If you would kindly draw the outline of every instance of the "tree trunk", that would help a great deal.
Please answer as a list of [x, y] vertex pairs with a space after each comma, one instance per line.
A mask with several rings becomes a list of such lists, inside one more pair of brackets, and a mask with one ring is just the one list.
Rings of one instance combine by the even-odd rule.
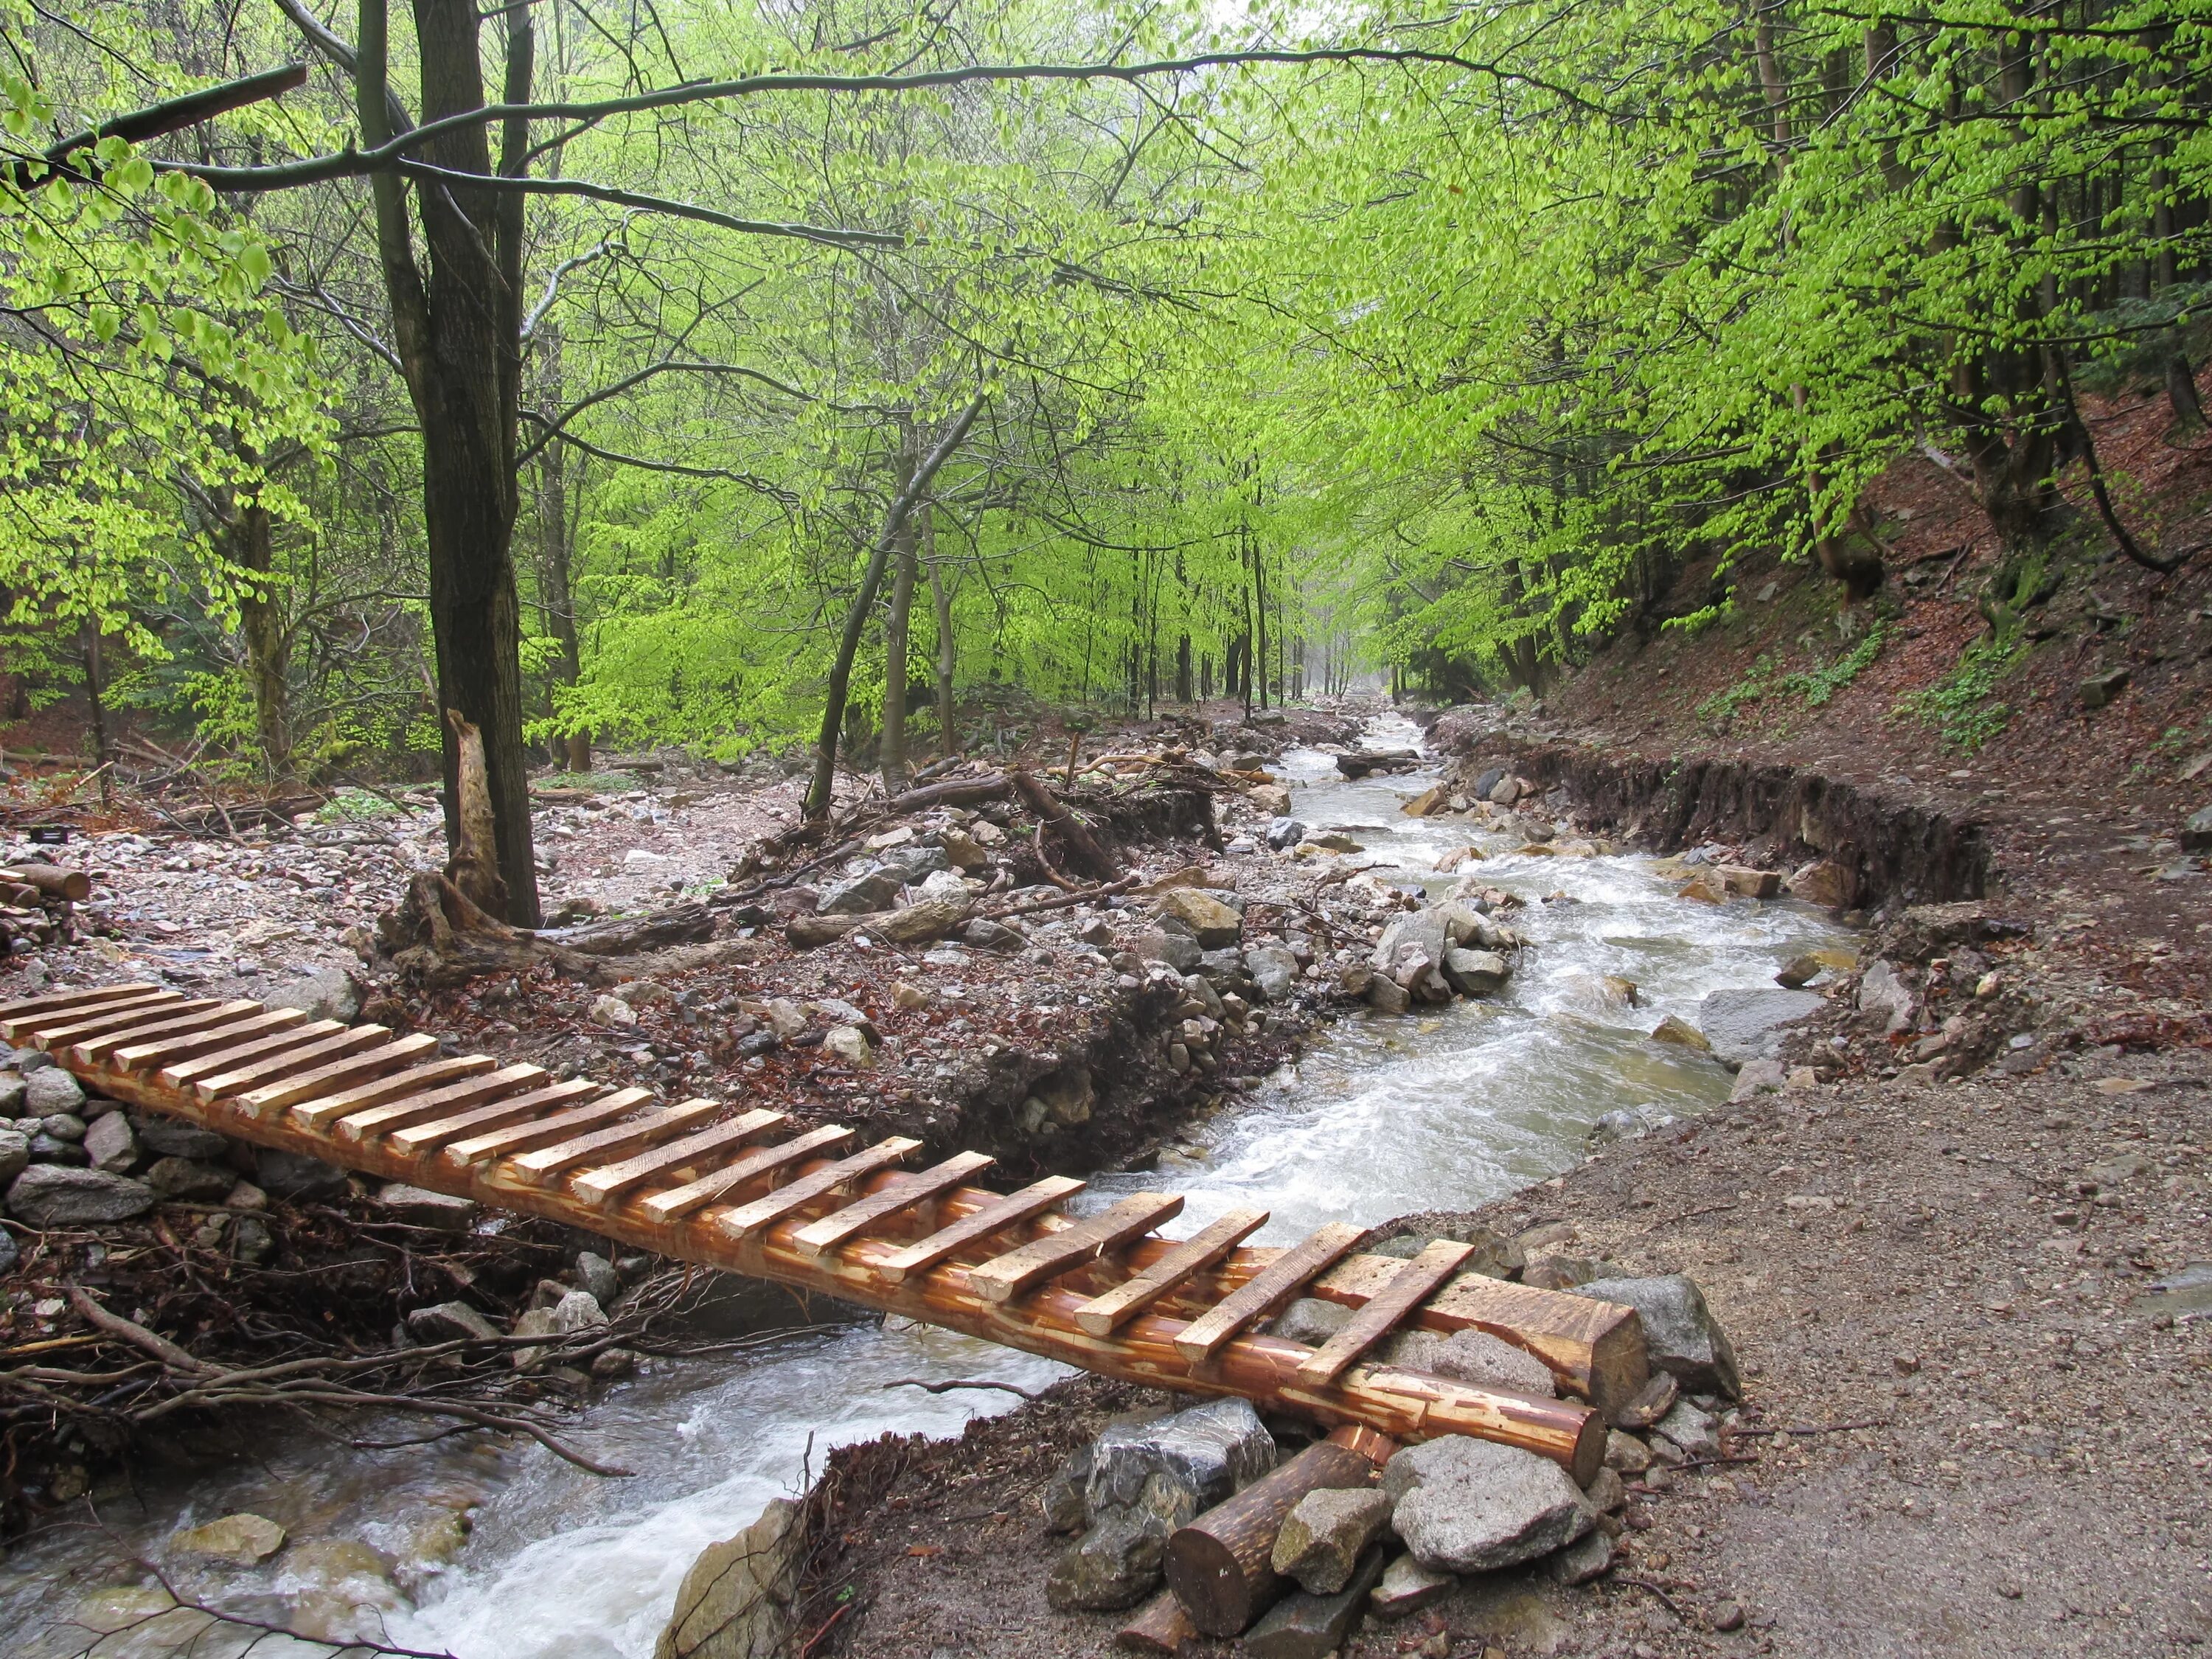
[[[908, 785], [906, 724], [908, 704], [909, 625], [916, 573], [915, 514], [910, 510], [896, 532], [893, 546], [891, 599], [884, 628], [885, 659], [879, 768], [887, 797], [900, 793]], [[899, 494], [909, 495], [915, 461], [910, 434], [902, 442], [897, 463]]]
[[280, 787], [293, 778], [289, 702], [289, 642], [280, 608], [268, 580], [272, 569], [271, 525], [266, 508], [257, 501], [242, 504], [228, 526], [234, 563], [262, 580], [249, 583], [240, 600], [241, 627], [246, 649], [248, 676], [255, 708], [258, 736], [271, 783]]
[[[116, 756], [107, 721], [105, 698], [106, 685], [100, 630], [97, 622], [88, 620], [81, 628], [82, 658], [94, 745], [94, 766], [104, 769]], [[104, 807], [110, 795], [109, 774], [103, 770], [100, 775], [101, 797]]]
[[[555, 666], [558, 684], [573, 688], [580, 681], [580, 653], [571, 579], [572, 535], [569, 516], [569, 478], [565, 449], [557, 439], [541, 453], [538, 463], [539, 584], [547, 624], [559, 647]], [[576, 775], [590, 771], [592, 738], [587, 730], [570, 732], [563, 740], [567, 770]], [[557, 354], [559, 339], [548, 329], [549, 349]], [[556, 377], [555, 399], [558, 401]]]
[[934, 701], [939, 729], [939, 758], [950, 761], [959, 753], [954, 690], [957, 659], [951, 596], [936, 556], [934, 525], [935, 509], [933, 503], [925, 505], [921, 522], [922, 551], [929, 580], [937, 636], [934, 665]]

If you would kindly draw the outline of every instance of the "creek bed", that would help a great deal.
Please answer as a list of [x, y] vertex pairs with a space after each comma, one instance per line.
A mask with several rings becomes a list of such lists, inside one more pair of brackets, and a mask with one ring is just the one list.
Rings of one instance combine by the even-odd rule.
[[[353, 1632], [463, 1659], [647, 1659], [684, 1573], [702, 1547], [748, 1525], [770, 1498], [798, 1491], [830, 1446], [888, 1431], [954, 1434], [969, 1417], [1015, 1404], [1008, 1393], [886, 1388], [899, 1380], [990, 1379], [1034, 1389], [1067, 1373], [1063, 1366], [963, 1337], [897, 1321], [812, 1329], [726, 1362], [668, 1364], [602, 1395], [573, 1425], [570, 1438], [632, 1476], [603, 1480], [538, 1449], [462, 1438], [401, 1450], [362, 1452], [302, 1434], [274, 1436], [258, 1457], [190, 1479], [143, 1476], [136, 1491], [100, 1504], [100, 1524], [50, 1528], [0, 1561], [0, 1624], [9, 1654], [58, 1656], [84, 1650], [92, 1633], [67, 1621], [112, 1625], [152, 1600], [135, 1558], [159, 1559], [182, 1589], [249, 1616], [338, 1638]], [[1650, 1041], [1647, 1033], [1669, 1013], [1692, 1022], [1707, 992], [1770, 983], [1778, 966], [1807, 949], [1849, 942], [1824, 915], [1794, 903], [1686, 903], [1641, 854], [1580, 859], [1524, 855], [1463, 817], [1407, 818], [1401, 804], [1436, 780], [1425, 771], [1346, 783], [1326, 753], [1295, 749], [1283, 759], [1297, 817], [1316, 831], [1344, 829], [1364, 848], [1352, 861], [1441, 894], [1468, 873], [1529, 901], [1511, 922], [1534, 942], [1502, 994], [1389, 1018], [1357, 1015], [1316, 1031], [1304, 1054], [1229, 1113], [1189, 1133], [1149, 1171], [1100, 1177], [1086, 1201], [1143, 1188], [1186, 1192], [1182, 1234], [1241, 1204], [1271, 1211], [1261, 1240], [1285, 1243], [1331, 1219], [1371, 1224], [1415, 1210], [1472, 1208], [1573, 1165], [1596, 1118], [1620, 1107], [1686, 1116], [1727, 1099], [1729, 1075], [1711, 1060]], [[262, 1568], [214, 1568], [172, 1558], [164, 1543], [178, 1528], [243, 1509], [279, 1522], [293, 1541]], [[101, 1659], [147, 1659], [175, 1648], [154, 1626], [100, 1644]], [[207, 1659], [242, 1650], [252, 1633], [204, 1633], [189, 1650]], [[1388, 718], [1370, 727], [1369, 747], [1412, 747], [1412, 726]], [[1598, 976], [1634, 981], [1640, 1006], [1625, 1008], [1595, 993]], [[1454, 876], [1434, 872], [1442, 854], [1472, 842], [1486, 855]], [[334, 1650], [263, 1638], [258, 1659]]]

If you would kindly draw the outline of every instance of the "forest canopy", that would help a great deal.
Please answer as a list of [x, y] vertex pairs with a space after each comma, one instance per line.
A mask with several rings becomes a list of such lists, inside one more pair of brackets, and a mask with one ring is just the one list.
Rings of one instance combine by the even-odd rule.
[[2062, 512], [2061, 479], [2086, 479], [2121, 550], [2157, 568], [2178, 560], [2097, 453], [2081, 399], [2122, 385], [2162, 387], [2177, 431], [2201, 427], [2212, 32], [2207, 6], [1968, 1], [1898, 10], [1856, 0], [1534, 0], [1401, 15], [1360, 8], [818, 3], [245, 0], [67, 9], [0, 0], [9, 162], [0, 185], [6, 660], [22, 703], [76, 693], [132, 705], [246, 776], [281, 782], [456, 767], [455, 714], [483, 732], [512, 918], [538, 919], [524, 781], [532, 765], [588, 769], [592, 744], [688, 744], [720, 758], [842, 744], [896, 781], [928, 754], [990, 738], [994, 698], [1146, 708], [1222, 693], [1265, 703], [1388, 667], [1449, 692], [1534, 686], [1620, 631], [1697, 622], [1663, 609], [1681, 569], [1762, 555], [1811, 561], [1853, 599], [1884, 578], [1869, 483], [1910, 453], [1970, 495], [2002, 552], [1984, 610], [2001, 633]]

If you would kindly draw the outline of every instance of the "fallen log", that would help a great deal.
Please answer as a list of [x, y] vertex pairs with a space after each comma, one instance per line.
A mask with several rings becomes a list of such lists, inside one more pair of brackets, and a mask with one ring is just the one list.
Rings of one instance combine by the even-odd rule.
[[787, 926], [786, 937], [794, 948], [809, 949], [823, 945], [857, 932], [896, 945], [922, 944], [943, 937], [966, 923], [973, 913], [973, 905], [951, 900], [925, 900], [901, 909], [847, 915], [817, 915], [795, 916]]
[[88, 872], [42, 864], [26, 864], [0, 869], [0, 879], [34, 889], [38, 894], [78, 902], [88, 897], [91, 889], [91, 878]]
[[404, 976], [429, 989], [449, 988], [485, 974], [524, 972], [546, 963], [561, 974], [594, 985], [611, 984], [620, 977], [605, 960], [544, 939], [487, 914], [444, 874], [424, 872], [414, 875], [398, 906], [378, 917], [379, 946]]
[[1170, 1588], [1194, 1626], [1206, 1635], [1224, 1638], [1241, 1634], [1282, 1595], [1286, 1582], [1273, 1571], [1271, 1558], [1275, 1539], [1293, 1506], [1310, 1491], [1364, 1487], [1397, 1449], [1395, 1441], [1364, 1427], [1346, 1425], [1171, 1534], [1167, 1546], [1165, 1569]]
[[1199, 1632], [1171, 1590], [1163, 1590], [1148, 1601], [1115, 1636], [1115, 1646], [1126, 1651], [1153, 1655], [1180, 1656], [1199, 1638]]
[[969, 805], [1006, 798], [1014, 791], [1014, 783], [1003, 775], [995, 774], [979, 779], [957, 779], [911, 789], [890, 798], [883, 804], [884, 812], [896, 814], [910, 813], [934, 806]]
[[586, 955], [601, 956], [632, 955], [710, 939], [715, 926], [714, 917], [704, 904], [689, 902], [643, 916], [563, 929], [540, 930], [536, 936], [539, 940]]
[[1120, 862], [1094, 836], [1079, 817], [1066, 808], [1040, 780], [1024, 768], [1017, 768], [1012, 775], [1013, 787], [1044, 824], [1048, 824], [1094, 879], [1109, 882], [1117, 880], [1126, 873]]
[[1071, 908], [1090, 902], [1125, 891], [1134, 885], [1134, 877], [1125, 876], [1118, 880], [1076, 891], [1066, 892], [1054, 897], [1020, 904], [986, 913], [990, 919], [998, 920]]

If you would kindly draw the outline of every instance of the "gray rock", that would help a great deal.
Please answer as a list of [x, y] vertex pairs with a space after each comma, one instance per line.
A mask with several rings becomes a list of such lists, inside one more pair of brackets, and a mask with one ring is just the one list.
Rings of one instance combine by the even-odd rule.
[[2184, 851], [2192, 853], [2212, 852], [2212, 805], [2200, 809], [2188, 817], [2178, 834], [2179, 843]]
[[1634, 1139], [1673, 1121], [1673, 1115], [1656, 1104], [1648, 1103], [1633, 1107], [1614, 1109], [1601, 1115], [1587, 1131], [1587, 1139], [1594, 1145], [1608, 1145]]
[[611, 1305], [621, 1293], [621, 1278], [612, 1262], [593, 1252], [583, 1251], [579, 1253], [574, 1266], [580, 1287], [587, 1291], [604, 1307]]
[[226, 1197], [237, 1179], [234, 1174], [226, 1169], [197, 1160], [174, 1157], [163, 1157], [149, 1166], [142, 1177], [147, 1186], [162, 1200], [211, 1201]]
[[42, 1132], [58, 1140], [74, 1143], [82, 1143], [88, 1127], [85, 1118], [66, 1112], [49, 1114], [41, 1121]]
[[12, 1235], [3, 1229], [0, 1229], [0, 1279], [15, 1271], [21, 1259], [20, 1247], [16, 1243]]
[[407, 1313], [405, 1322], [408, 1332], [418, 1343], [431, 1344], [465, 1340], [495, 1340], [501, 1334], [484, 1315], [465, 1303], [453, 1301], [416, 1309]]
[[1379, 1617], [1389, 1620], [1399, 1619], [1431, 1604], [1449, 1590], [1458, 1582], [1454, 1575], [1424, 1567], [1411, 1553], [1402, 1553], [1389, 1562], [1370, 1596], [1370, 1609]]
[[1432, 965], [1440, 963], [1444, 954], [1455, 943], [1449, 936], [1449, 919], [1440, 908], [1430, 908], [1402, 915], [1389, 922], [1370, 954], [1370, 964], [1377, 973], [1387, 974], [1405, 983], [1401, 965], [1418, 957]]
[[1181, 974], [1193, 974], [1200, 965], [1204, 954], [1197, 941], [1185, 932], [1162, 927], [1147, 928], [1136, 938], [1134, 951], [1142, 961], [1162, 963]]
[[1236, 991], [1241, 993], [1253, 988], [1242, 951], [1233, 946], [1201, 951], [1196, 971], [1219, 992]]
[[104, 1171], [41, 1163], [29, 1166], [16, 1176], [7, 1190], [7, 1210], [11, 1217], [38, 1228], [125, 1220], [143, 1213], [155, 1203], [155, 1194], [146, 1184]]
[[896, 873], [880, 869], [867, 874], [833, 884], [823, 890], [816, 906], [818, 913], [828, 915], [862, 915], [888, 910], [896, 903], [902, 882]]
[[80, 1109], [82, 1117], [89, 1124], [106, 1115], [121, 1111], [123, 1108], [123, 1102], [88, 1093], [84, 1105]]
[[264, 1261], [275, 1251], [275, 1239], [265, 1220], [257, 1215], [245, 1214], [238, 1217], [232, 1227], [233, 1253], [237, 1260], [251, 1264]]
[[1279, 851], [1296, 845], [1306, 836], [1307, 826], [1295, 818], [1285, 816], [1278, 817], [1272, 821], [1267, 831], [1267, 843], [1273, 849]]
[[1766, 987], [1711, 992], [1700, 1003], [1697, 1024], [1717, 1058], [1733, 1068], [1752, 1060], [1773, 1057], [1778, 1052], [1781, 1030], [1812, 1016], [1824, 1003], [1818, 993]]
[[1349, 1322], [1355, 1310], [1347, 1306], [1314, 1297], [1302, 1297], [1293, 1301], [1273, 1322], [1268, 1334], [1284, 1340], [1315, 1347], [1322, 1346]]
[[1047, 1603], [1057, 1611], [1109, 1611], [1130, 1607], [1153, 1592], [1163, 1580], [1166, 1540], [1174, 1529], [1191, 1518], [1164, 1480], [1149, 1481], [1141, 1503], [1116, 1509], [1099, 1517], [1079, 1539], [1053, 1562], [1046, 1581]]
[[41, 1129], [30, 1136], [29, 1149], [32, 1162], [58, 1164], [76, 1167], [89, 1165], [89, 1157], [80, 1144], [58, 1139]]
[[1461, 994], [1470, 997], [1484, 996], [1501, 988], [1511, 973], [1510, 965], [1504, 956], [1496, 952], [1454, 947], [1444, 951], [1439, 966], [1445, 979]]
[[554, 1330], [566, 1336], [606, 1325], [610, 1322], [599, 1303], [589, 1291], [580, 1289], [567, 1292], [550, 1310]]
[[0, 1128], [0, 1183], [12, 1182], [30, 1163], [30, 1138], [15, 1128]]
[[1391, 1501], [1379, 1488], [1317, 1489], [1301, 1497], [1280, 1527], [1272, 1549], [1271, 1565], [1275, 1572], [1296, 1579], [1303, 1589], [1317, 1595], [1334, 1595], [1347, 1587], [1365, 1551], [1390, 1520]]
[[1605, 1278], [1571, 1288], [1572, 1293], [1635, 1307], [1640, 1315], [1651, 1364], [1674, 1375], [1686, 1392], [1717, 1394], [1731, 1400], [1741, 1397], [1736, 1359], [1725, 1333], [1711, 1316], [1697, 1285], [1684, 1275], [1670, 1275], [1653, 1278]]
[[1609, 1571], [1613, 1563], [1614, 1547], [1612, 1539], [1603, 1529], [1594, 1529], [1551, 1557], [1546, 1565], [1554, 1581], [1564, 1585], [1579, 1585], [1591, 1582]]
[[[556, 1334], [552, 1308], [535, 1307], [525, 1310], [514, 1319], [508, 1333], [512, 1337], [529, 1339], [548, 1339]], [[544, 1364], [546, 1351], [542, 1346], [524, 1346], [510, 1350], [510, 1359], [515, 1370], [525, 1372], [535, 1370]]]
[[1382, 1576], [1389, 1557], [1379, 1548], [1370, 1553], [1344, 1589], [1330, 1596], [1296, 1591], [1274, 1605], [1243, 1638], [1243, 1652], [1251, 1659], [1326, 1659], [1339, 1650], [1363, 1618], [1370, 1595]]
[[88, 1125], [83, 1144], [92, 1167], [113, 1173], [125, 1173], [140, 1155], [137, 1138], [125, 1114], [115, 1111], [96, 1120]]
[[20, 1115], [27, 1085], [26, 1078], [14, 1072], [0, 1072], [0, 1118], [11, 1118]]
[[1389, 1015], [1404, 1015], [1408, 1010], [1412, 1003], [1408, 992], [1395, 980], [1383, 974], [1376, 974], [1365, 988], [1365, 997], [1368, 1004], [1378, 1012]]
[[1025, 948], [1027, 941], [1022, 934], [1002, 923], [985, 918], [976, 918], [968, 922], [959, 935], [963, 944], [972, 948], [1006, 953], [1017, 952]]
[[137, 1138], [145, 1150], [155, 1155], [210, 1160], [224, 1157], [230, 1143], [222, 1134], [161, 1114], [131, 1108], [126, 1114]]
[[1597, 1475], [1584, 1487], [1585, 1494], [1593, 1507], [1602, 1513], [1616, 1512], [1625, 1506], [1627, 1498], [1626, 1482], [1619, 1472], [1609, 1467], [1601, 1467]]
[[331, 1196], [343, 1190], [348, 1179], [345, 1170], [306, 1155], [265, 1148], [258, 1152], [257, 1183], [274, 1199], [297, 1201]]
[[53, 1066], [56, 1063], [52, 1054], [42, 1049], [33, 1048], [16, 1048], [10, 1052], [9, 1062], [15, 1070], [27, 1078], [34, 1072]]
[[1064, 1534], [1081, 1532], [1088, 1524], [1090, 1520], [1086, 1494], [1092, 1463], [1092, 1447], [1085, 1442], [1047, 1482], [1040, 1493], [1039, 1501], [1048, 1534]]
[[669, 1622], [656, 1642], [653, 1659], [775, 1659], [792, 1651], [796, 1597], [806, 1534], [802, 1505], [789, 1499], [775, 1498], [747, 1529], [703, 1551], [685, 1575]]
[[76, 1114], [85, 1101], [85, 1091], [74, 1076], [57, 1066], [49, 1066], [27, 1078], [21, 1109], [25, 1114], [43, 1118], [56, 1114]]
[[1707, 1458], [1719, 1455], [1718, 1418], [1686, 1400], [1680, 1400], [1653, 1425], [1653, 1432], [1665, 1438], [1690, 1458]]
[[1729, 1099], [1730, 1104], [1740, 1103], [1763, 1093], [1778, 1093], [1783, 1091], [1787, 1075], [1785, 1067], [1779, 1060], [1759, 1059], [1745, 1062], [1739, 1071]]
[[262, 1000], [269, 1007], [295, 1009], [305, 1013], [309, 1020], [328, 1019], [349, 1023], [359, 1015], [362, 1003], [361, 988], [350, 973], [341, 966], [332, 965], [270, 990]]
[[1257, 945], [1248, 948], [1243, 954], [1243, 964], [1250, 977], [1270, 1003], [1286, 1000], [1295, 988], [1299, 972], [1297, 958], [1290, 950], [1279, 945]]
[[1918, 1005], [1913, 993], [1887, 961], [1877, 959], [1864, 970], [1856, 994], [1856, 1005], [1862, 1012], [1873, 1013], [1885, 1019], [1886, 1033], [1893, 1035], [1910, 1029]]
[[1447, 1378], [1547, 1397], [1556, 1397], [1557, 1382], [1549, 1367], [1533, 1355], [1486, 1333], [1471, 1328], [1448, 1334], [1417, 1330], [1400, 1334], [1382, 1350], [1389, 1364]]
[[1111, 1425], [1096, 1440], [1086, 1498], [1091, 1514], [1139, 1501], [1145, 1486], [1156, 1476], [1164, 1476], [1191, 1498], [1193, 1515], [1224, 1500], [1274, 1467], [1277, 1448], [1248, 1401], [1225, 1398], [1190, 1407], [1146, 1424]]
[[1680, 1389], [1677, 1379], [1664, 1369], [1653, 1370], [1645, 1383], [1633, 1397], [1615, 1407], [1611, 1422], [1614, 1428], [1639, 1431], [1648, 1429], [1674, 1408]]
[[399, 1182], [391, 1182], [377, 1191], [374, 1202], [380, 1212], [392, 1220], [447, 1234], [466, 1234], [480, 1213], [480, 1206], [472, 1200], [449, 1195]]
[[2130, 682], [2130, 671], [2125, 665], [2106, 669], [2081, 681], [2076, 688], [2080, 704], [2086, 709], [2101, 708], [2112, 703]]
[[938, 845], [917, 844], [888, 850], [880, 855], [880, 871], [910, 886], [922, 884], [929, 876], [952, 870], [951, 860], [945, 848]]
[[1530, 1451], [1467, 1437], [1449, 1436], [1401, 1451], [1384, 1468], [1384, 1488], [1395, 1500], [1394, 1526], [1419, 1561], [1434, 1569], [1460, 1572], [1491, 1571], [1542, 1557], [1583, 1535], [1595, 1524], [1595, 1512], [1560, 1466]]
[[1651, 1465], [1651, 1455], [1644, 1443], [1632, 1435], [1615, 1430], [1608, 1431], [1604, 1462], [1604, 1467], [1626, 1475], [1642, 1474]]

